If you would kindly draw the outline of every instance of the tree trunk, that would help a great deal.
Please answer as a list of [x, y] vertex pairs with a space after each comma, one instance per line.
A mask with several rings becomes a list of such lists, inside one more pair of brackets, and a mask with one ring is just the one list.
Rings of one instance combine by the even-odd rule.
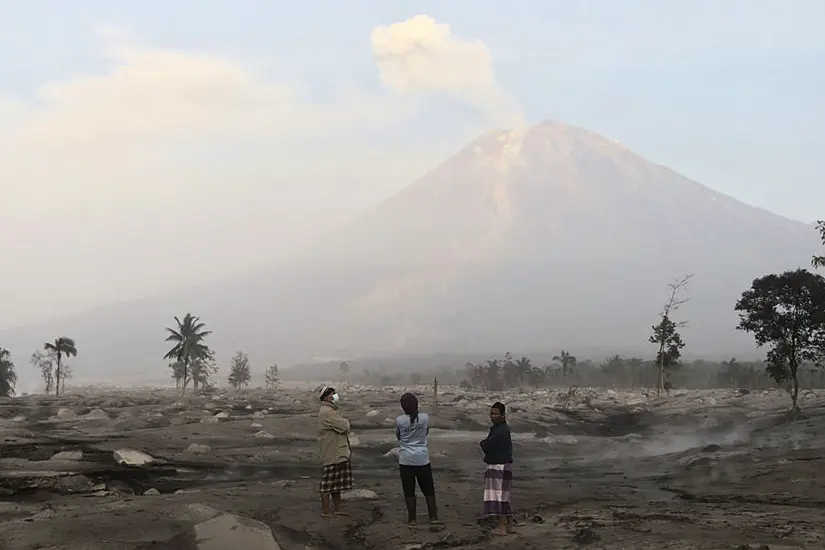
[[188, 360], [184, 358], [183, 367], [183, 378], [181, 388], [181, 397], [183, 397], [185, 393], [189, 373], [188, 370]]
[[792, 379], [793, 383], [792, 394], [792, 412], [795, 419], [799, 412], [798, 401], [799, 385], [797, 373], [797, 369], [792, 366]]
[[57, 354], [56, 378], [57, 378], [55, 386], [55, 396], [58, 397], [60, 393], [60, 381], [62, 373], [61, 362], [61, 354], [59, 350]]
[[658, 370], [657, 381], [657, 397], [661, 397], [661, 393], [664, 388], [664, 343], [661, 342], [659, 352]]

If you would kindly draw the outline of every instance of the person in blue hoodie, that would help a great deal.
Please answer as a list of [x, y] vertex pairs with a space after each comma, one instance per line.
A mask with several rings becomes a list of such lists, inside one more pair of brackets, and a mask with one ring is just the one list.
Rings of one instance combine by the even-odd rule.
[[434, 480], [429, 457], [427, 436], [429, 432], [429, 416], [425, 413], [418, 413], [418, 401], [415, 395], [406, 392], [401, 398], [401, 406], [404, 413], [396, 418], [396, 437], [400, 446], [398, 455], [400, 475], [403, 493], [408, 513], [408, 521], [411, 526], [417, 523], [416, 511], [417, 501], [415, 490], [416, 481], [425, 497], [429, 516], [429, 523], [434, 524], [440, 523], [438, 517], [434, 486]]

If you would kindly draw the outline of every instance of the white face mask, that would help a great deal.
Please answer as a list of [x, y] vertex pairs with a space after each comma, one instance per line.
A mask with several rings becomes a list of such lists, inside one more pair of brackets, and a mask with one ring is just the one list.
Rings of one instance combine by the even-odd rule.
[[332, 396], [332, 403], [333, 403], [337, 404], [339, 401], [339, 395], [336, 393], [335, 392]]

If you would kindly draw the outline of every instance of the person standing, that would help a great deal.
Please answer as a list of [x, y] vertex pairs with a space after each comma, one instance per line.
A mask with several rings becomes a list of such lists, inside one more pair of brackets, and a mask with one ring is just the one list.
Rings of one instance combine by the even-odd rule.
[[511, 433], [506, 421], [506, 409], [504, 404], [497, 402], [492, 405], [490, 412], [490, 417], [492, 424], [487, 438], [480, 442], [480, 446], [484, 454], [484, 460], [486, 467], [484, 478], [484, 507], [483, 512], [485, 516], [498, 518], [498, 527], [492, 532], [496, 535], [507, 535], [508, 522], [512, 515], [511, 504], [511, 492], [513, 476], [512, 471], [512, 446]]
[[320, 490], [322, 505], [322, 517], [327, 518], [331, 517], [330, 498], [333, 505], [332, 512], [338, 516], [350, 515], [343, 512], [341, 502], [341, 493], [353, 489], [353, 478], [351, 464], [352, 453], [349, 438], [350, 422], [343, 417], [338, 408], [339, 396], [336, 390], [331, 387], [324, 386], [320, 391], [321, 405], [319, 411], [319, 450], [322, 467], [322, 478], [320, 482]]
[[425, 497], [430, 525], [439, 523], [434, 487], [434, 480], [428, 450], [429, 416], [425, 413], [419, 413], [417, 397], [411, 393], [405, 393], [401, 398], [400, 402], [404, 414], [396, 417], [396, 437], [400, 445], [399, 454], [399, 467], [402, 489], [408, 514], [408, 522], [411, 526], [417, 523], [417, 498], [415, 492], [416, 481]]

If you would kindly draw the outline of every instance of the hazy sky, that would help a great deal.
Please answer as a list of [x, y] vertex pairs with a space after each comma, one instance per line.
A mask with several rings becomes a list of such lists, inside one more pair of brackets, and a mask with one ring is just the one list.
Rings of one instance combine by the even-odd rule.
[[402, 2], [319, 0], [304, 3], [269, 0], [220, 1], [0, 0], [0, 329], [96, 305], [217, 278], [263, 263], [335, 226], [414, 180], [483, 130], [554, 118], [608, 135], [649, 158], [745, 201], [806, 222], [825, 215], [825, 157], [820, 137], [825, 126], [825, 3], [820, 0], [518, 1], [467, 0]]

